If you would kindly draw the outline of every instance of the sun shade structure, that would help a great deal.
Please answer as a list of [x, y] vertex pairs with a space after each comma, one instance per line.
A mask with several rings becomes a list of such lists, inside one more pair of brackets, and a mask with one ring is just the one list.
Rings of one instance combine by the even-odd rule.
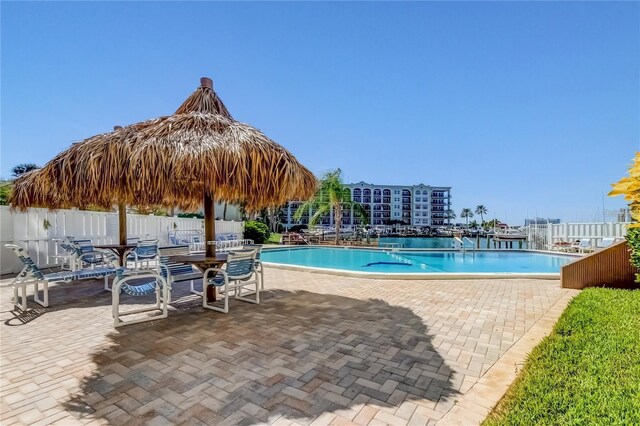
[[[283, 204], [292, 199], [306, 200], [314, 195], [317, 179], [290, 152], [270, 139], [257, 129], [234, 120], [214, 90], [210, 78], [201, 78], [201, 85], [178, 109], [174, 114], [120, 128], [108, 133], [97, 135], [75, 144], [57, 156], [42, 168], [26, 174], [16, 180], [10, 203], [16, 208], [41, 207], [54, 208], [97, 206], [109, 208], [116, 204], [176, 207], [184, 209], [193, 209], [205, 205], [205, 237], [209, 242], [215, 240], [214, 223], [214, 200], [233, 203], [241, 203], [250, 211]], [[215, 246], [207, 244], [207, 255], [213, 255]]]

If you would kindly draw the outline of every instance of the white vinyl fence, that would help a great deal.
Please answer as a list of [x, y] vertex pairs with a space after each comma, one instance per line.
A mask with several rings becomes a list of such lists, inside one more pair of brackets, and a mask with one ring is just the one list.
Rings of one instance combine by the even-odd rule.
[[[109, 244], [118, 242], [118, 214], [114, 213], [72, 210], [61, 210], [53, 211], [33, 207], [26, 212], [11, 211], [8, 206], [0, 206], [0, 274], [19, 272], [22, 268], [21, 264], [14, 254], [3, 246], [9, 243], [27, 248], [32, 258], [41, 267], [53, 266], [55, 262], [54, 257], [60, 249], [57, 239], [62, 239], [66, 236], [72, 236], [79, 239], [91, 239], [94, 244]], [[169, 231], [187, 231], [204, 232], [204, 221], [200, 219], [131, 214], [127, 214], [127, 237], [138, 237], [144, 239], [158, 239], [161, 245], [169, 245]], [[240, 239], [243, 231], [243, 222], [216, 220], [216, 234], [236, 234]]]
[[590, 238], [592, 246], [596, 246], [602, 239], [607, 237], [624, 238], [627, 232], [628, 222], [610, 222], [608, 223], [567, 223], [543, 225], [533, 225], [528, 228], [528, 242], [529, 248], [540, 250], [546, 250], [552, 244], [560, 241], [571, 242], [579, 239]]

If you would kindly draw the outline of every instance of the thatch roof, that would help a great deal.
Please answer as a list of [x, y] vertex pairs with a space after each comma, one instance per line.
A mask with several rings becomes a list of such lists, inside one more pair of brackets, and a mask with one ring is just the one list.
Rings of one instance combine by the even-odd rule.
[[178, 109], [175, 114], [139, 123], [92, 137], [71, 146], [40, 169], [17, 178], [11, 200], [13, 207], [22, 208], [34, 206], [54, 208], [96, 206], [108, 208], [117, 203], [147, 206], [177, 206], [184, 209], [198, 208], [202, 202], [205, 190], [217, 201], [242, 202], [251, 210], [282, 204], [291, 199], [308, 199], [314, 194], [316, 182], [314, 176], [287, 150], [253, 127], [233, 120], [222, 102], [212, 88], [211, 80], [203, 79], [202, 84]]

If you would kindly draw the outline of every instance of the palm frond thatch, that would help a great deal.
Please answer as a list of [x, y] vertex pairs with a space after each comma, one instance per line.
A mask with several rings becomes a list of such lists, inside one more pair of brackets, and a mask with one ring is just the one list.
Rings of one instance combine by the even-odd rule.
[[250, 211], [281, 204], [292, 199], [308, 199], [315, 193], [316, 178], [288, 151], [251, 126], [234, 121], [206, 78], [203, 83], [180, 107], [175, 114], [139, 123], [92, 137], [76, 144], [57, 156], [42, 168], [18, 178], [10, 201], [13, 206], [20, 209], [35, 206], [54, 208], [96, 206], [109, 207], [117, 203], [125, 203], [130, 205], [178, 207], [185, 209], [194, 209], [201, 205], [205, 191], [218, 201], [233, 202], [242, 201]]

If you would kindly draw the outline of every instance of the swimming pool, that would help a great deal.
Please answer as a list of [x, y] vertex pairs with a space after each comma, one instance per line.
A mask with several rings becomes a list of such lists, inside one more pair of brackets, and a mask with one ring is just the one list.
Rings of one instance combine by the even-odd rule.
[[573, 256], [554, 255], [525, 251], [479, 251], [462, 253], [458, 251], [392, 251], [364, 249], [311, 247], [303, 248], [271, 249], [262, 251], [262, 260], [267, 263], [291, 266], [355, 272], [359, 273], [394, 274], [467, 274], [479, 275], [490, 274], [553, 274], [556, 278], [562, 266], [574, 260]]

